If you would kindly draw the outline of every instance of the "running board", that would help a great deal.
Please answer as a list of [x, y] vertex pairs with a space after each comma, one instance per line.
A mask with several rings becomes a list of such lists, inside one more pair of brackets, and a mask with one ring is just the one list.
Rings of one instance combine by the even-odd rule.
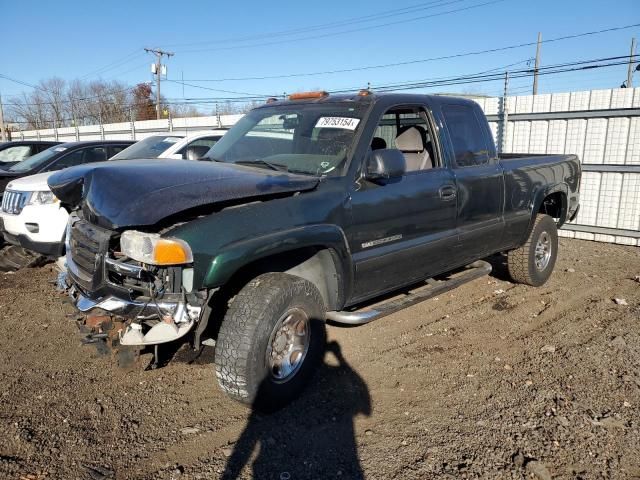
[[452, 275], [447, 280], [439, 281], [432, 279], [426, 279], [427, 285], [407, 294], [403, 297], [391, 299], [374, 307], [358, 309], [351, 311], [331, 311], [326, 313], [326, 319], [337, 323], [349, 325], [362, 325], [391, 314], [408, 307], [429, 299], [489, 274], [493, 268], [490, 263], [480, 260], [466, 266], [463, 270]]

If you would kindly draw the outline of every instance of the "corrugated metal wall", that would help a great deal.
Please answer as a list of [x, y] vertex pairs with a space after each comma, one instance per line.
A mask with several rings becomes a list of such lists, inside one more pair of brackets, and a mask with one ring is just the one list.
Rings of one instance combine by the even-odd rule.
[[[576, 220], [564, 228], [560, 235], [571, 237], [640, 246], [640, 88], [599, 90], [528, 96], [507, 97], [506, 102], [499, 98], [486, 98], [476, 99], [487, 115], [495, 138], [502, 141], [503, 152], [530, 153], [566, 153], [577, 154], [583, 164], [583, 178], [581, 186], [581, 210]], [[78, 139], [140, 139], [155, 133], [173, 132], [186, 132], [232, 126], [241, 115], [216, 116], [143, 121], [23, 132], [19, 132], [14, 138], [37, 139], [57, 139], [61, 141], [72, 141]], [[503, 139], [498, 135], [504, 117], [503, 102], [506, 107], [507, 125]]]
[[[578, 217], [561, 232], [562, 236], [639, 246], [640, 237], [640, 88], [630, 89], [613, 89], [528, 96], [508, 97], [506, 104], [508, 121], [504, 136], [503, 151], [517, 153], [569, 153], [578, 155], [583, 165], [583, 174], [581, 188], [581, 209]], [[496, 98], [476, 99], [488, 116], [494, 137], [498, 139], [499, 123], [503, 117], [501, 100]]]

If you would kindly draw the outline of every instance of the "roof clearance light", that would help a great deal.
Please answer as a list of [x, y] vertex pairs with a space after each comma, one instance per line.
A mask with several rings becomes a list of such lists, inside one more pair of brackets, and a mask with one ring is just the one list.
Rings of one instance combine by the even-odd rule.
[[368, 89], [362, 89], [358, 92], [358, 96], [367, 96], [372, 95], [372, 92]]
[[288, 98], [293, 101], [294, 100], [318, 99], [328, 96], [328, 92], [324, 91], [313, 91], [309, 92], [302, 92], [290, 94]]
[[266, 102], [267, 104], [276, 102], [279, 100], [275, 97], [271, 97], [266, 100]]

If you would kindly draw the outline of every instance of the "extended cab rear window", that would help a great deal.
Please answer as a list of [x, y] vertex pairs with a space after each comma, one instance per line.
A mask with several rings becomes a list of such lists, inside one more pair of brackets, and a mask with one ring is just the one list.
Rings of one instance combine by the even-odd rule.
[[485, 164], [489, 162], [489, 152], [485, 137], [480, 123], [472, 107], [465, 105], [459, 105], [447, 104], [442, 107], [443, 113], [454, 151], [456, 166], [461, 167], [467, 167], [481, 165]]

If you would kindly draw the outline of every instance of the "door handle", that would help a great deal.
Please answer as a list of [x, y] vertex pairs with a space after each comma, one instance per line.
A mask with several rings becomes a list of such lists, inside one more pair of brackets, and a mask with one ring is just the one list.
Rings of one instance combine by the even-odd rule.
[[455, 198], [456, 196], [456, 190], [454, 186], [448, 185], [440, 188], [439, 191], [440, 198], [443, 200], [451, 200]]

